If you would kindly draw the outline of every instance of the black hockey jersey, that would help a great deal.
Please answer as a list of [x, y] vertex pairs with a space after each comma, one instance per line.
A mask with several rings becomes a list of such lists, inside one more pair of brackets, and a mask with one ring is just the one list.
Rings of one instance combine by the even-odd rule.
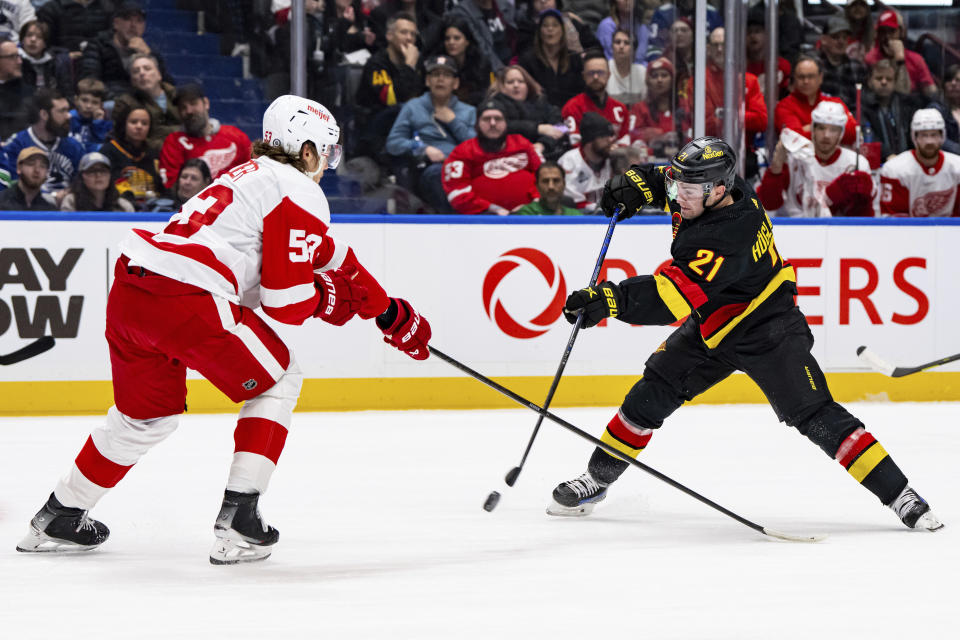
[[[692, 314], [707, 348], [716, 348], [736, 341], [731, 339], [759, 321], [795, 306], [796, 286], [795, 270], [780, 255], [775, 245], [771, 223], [756, 194], [741, 178], [737, 177], [731, 191], [734, 201], [730, 206], [707, 211], [693, 220], [682, 219], [676, 202], [667, 202], [673, 216], [672, 263], [655, 274], [626, 279], [620, 285], [625, 298], [624, 310], [618, 319], [633, 324], [668, 324]], [[633, 167], [642, 171], [655, 194], [664, 194], [664, 178], [661, 170]]]

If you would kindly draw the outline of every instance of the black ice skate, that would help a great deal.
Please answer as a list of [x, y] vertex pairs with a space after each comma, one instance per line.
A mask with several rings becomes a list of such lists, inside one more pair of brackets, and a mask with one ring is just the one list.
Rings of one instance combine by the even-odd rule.
[[31, 521], [28, 534], [17, 545], [17, 551], [34, 553], [49, 552], [66, 553], [88, 551], [98, 547], [109, 538], [109, 530], [103, 523], [89, 518], [85, 510], [63, 506], [51, 492], [49, 499]]
[[935, 531], [940, 529], [944, 526], [932, 512], [928, 503], [911, 488], [907, 486], [893, 502], [888, 505], [897, 515], [906, 526], [912, 529]]
[[595, 505], [606, 497], [606, 490], [609, 485], [598, 481], [588, 472], [575, 479], [561, 483], [553, 491], [553, 500], [546, 510], [547, 514], [557, 516], [572, 516], [576, 517], [590, 515]]
[[234, 564], [263, 560], [270, 556], [273, 544], [278, 541], [279, 532], [264, 522], [258, 510], [259, 493], [247, 494], [226, 490], [222, 506], [214, 527], [214, 532], [217, 539], [210, 554], [210, 562], [217, 565]]

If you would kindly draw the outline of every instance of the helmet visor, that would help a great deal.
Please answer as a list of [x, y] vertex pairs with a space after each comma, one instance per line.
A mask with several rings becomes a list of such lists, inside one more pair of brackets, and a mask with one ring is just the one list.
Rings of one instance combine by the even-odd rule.
[[342, 146], [339, 144], [327, 144], [321, 154], [327, 157], [328, 169], [336, 169], [338, 166], [342, 158]]
[[674, 179], [672, 166], [664, 172], [666, 194], [670, 200], [677, 201], [679, 196], [683, 196], [687, 200], [699, 198], [709, 193], [713, 187], [713, 183], [694, 183], [684, 182]]

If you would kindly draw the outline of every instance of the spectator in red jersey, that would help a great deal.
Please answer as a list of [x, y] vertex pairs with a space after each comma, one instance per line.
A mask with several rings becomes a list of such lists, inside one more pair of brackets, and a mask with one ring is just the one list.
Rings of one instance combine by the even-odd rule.
[[[887, 10], [880, 14], [876, 24], [876, 44], [865, 56], [864, 62], [870, 67], [882, 58], [890, 59], [898, 68], [896, 89], [902, 93], [919, 92], [929, 98], [937, 97], [938, 89], [926, 63], [920, 55], [905, 48], [904, 40], [905, 32], [901, 15], [893, 10]], [[902, 80], [903, 74], [907, 74], [909, 86]]]
[[518, 61], [543, 88], [550, 103], [561, 107], [570, 99], [584, 89], [581, 56], [572, 54], [568, 46], [562, 12], [555, 9], [548, 9], [540, 13], [537, 30], [535, 34], [533, 47], [521, 55]]
[[648, 63], [646, 77], [647, 95], [644, 100], [633, 105], [629, 113], [629, 124], [631, 143], [643, 142], [657, 157], [671, 157], [679, 147], [679, 143], [688, 139], [691, 125], [689, 104], [678, 95], [674, 81], [674, 65], [666, 58], [660, 58]]
[[505, 215], [539, 197], [536, 188], [535, 173], [542, 161], [530, 141], [520, 135], [507, 133], [507, 121], [501, 108], [495, 101], [487, 101], [477, 109], [476, 136], [456, 146], [444, 162], [443, 185], [451, 205], [457, 213], [466, 214], [488, 213]]
[[[785, 128], [789, 128], [809, 138], [811, 131], [811, 113], [817, 105], [824, 100], [843, 103], [840, 98], [826, 96], [820, 90], [823, 79], [821, 63], [816, 57], [800, 56], [793, 71], [793, 91], [778, 103], [775, 110], [775, 127], [778, 132]], [[844, 107], [848, 115], [848, 120], [840, 143], [849, 145], [855, 143], [856, 124], [855, 117]]]
[[[708, 136], [721, 136], [724, 117], [724, 83], [725, 47], [725, 31], [723, 27], [718, 27], [709, 34], [707, 43], [705, 131]], [[767, 110], [757, 78], [754, 74], [747, 72], [745, 76], [745, 101], [744, 124], [745, 134], [749, 144], [755, 134], [766, 130], [767, 122]], [[688, 87], [688, 94], [693, 93], [691, 78]]]
[[197, 84], [188, 84], [178, 90], [175, 102], [183, 121], [184, 131], [171, 133], [166, 137], [160, 152], [159, 165], [166, 189], [171, 188], [179, 175], [181, 167], [188, 158], [200, 158], [207, 164], [214, 179], [230, 169], [249, 160], [251, 151], [251, 143], [247, 135], [234, 126], [221, 124], [218, 120], [209, 116], [210, 103], [201, 86]]
[[[747, 60], [746, 71], [756, 75], [761, 91], [765, 91], [766, 83], [765, 79], [766, 65], [767, 36], [763, 6], [761, 3], [748, 12], [747, 25], [745, 40], [746, 56]], [[786, 96], [789, 92], [791, 63], [783, 57], [778, 55], [777, 66], [777, 85], [779, 92], [778, 99]], [[758, 6], [761, 10], [757, 11]]]
[[626, 136], [628, 131], [627, 109], [624, 104], [608, 96], [606, 90], [607, 82], [610, 76], [609, 65], [602, 50], [593, 50], [585, 55], [583, 63], [583, 75], [586, 91], [571, 98], [563, 107], [561, 112], [565, 125], [569, 128], [571, 141], [576, 146], [580, 142], [579, 123], [586, 112], [596, 112], [608, 120], [614, 127], [618, 138]]

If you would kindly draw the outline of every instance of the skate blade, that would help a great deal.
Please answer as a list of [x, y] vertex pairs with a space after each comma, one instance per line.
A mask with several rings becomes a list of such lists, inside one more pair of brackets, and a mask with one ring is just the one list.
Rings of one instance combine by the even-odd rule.
[[944, 528], [944, 524], [930, 511], [928, 511], [922, 515], [914, 525], [913, 529], [918, 530], [923, 530], [931, 532], [939, 531]]
[[569, 507], [562, 505], [555, 500], [552, 500], [550, 505], [547, 506], [546, 511], [548, 515], [564, 517], [584, 517], [591, 514], [597, 502], [591, 502], [583, 503], [574, 507]]
[[269, 557], [272, 552], [272, 546], [256, 545], [240, 538], [222, 538], [218, 537], [210, 553], [210, 563], [216, 565], [230, 565], [260, 561]]
[[101, 545], [83, 545], [53, 538], [32, 529], [17, 545], [15, 549], [19, 552], [30, 553], [50, 553], [73, 554], [88, 552], [97, 548]]

